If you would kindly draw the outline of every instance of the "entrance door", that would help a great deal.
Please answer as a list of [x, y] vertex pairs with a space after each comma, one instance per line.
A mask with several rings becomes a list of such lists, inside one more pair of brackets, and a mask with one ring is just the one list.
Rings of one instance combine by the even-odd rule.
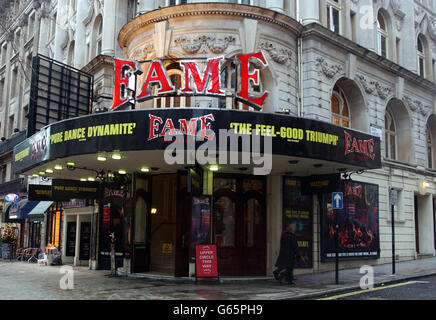
[[80, 244], [79, 259], [82, 260], [89, 260], [90, 256], [90, 249], [91, 229], [91, 222], [81, 222], [80, 237]]
[[142, 189], [136, 190], [136, 200], [134, 216], [134, 230], [133, 253], [133, 273], [146, 272], [150, 271], [150, 236], [149, 238], [150, 230], [149, 232], [150, 224], [150, 214], [148, 202], [148, 194]]
[[265, 183], [263, 179], [255, 179], [251, 177], [239, 176], [236, 178], [227, 178], [218, 176], [214, 181], [214, 186], [218, 188], [214, 193], [214, 236], [218, 249], [219, 272], [223, 275], [242, 275], [247, 276], [266, 275], [266, 230], [265, 191]]

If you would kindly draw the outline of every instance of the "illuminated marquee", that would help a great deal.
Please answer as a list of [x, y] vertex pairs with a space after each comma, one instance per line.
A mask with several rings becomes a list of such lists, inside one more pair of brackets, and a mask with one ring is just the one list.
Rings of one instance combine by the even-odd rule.
[[[145, 76], [145, 80], [138, 94], [133, 98], [138, 102], [142, 102], [160, 96], [173, 94], [188, 95], [198, 95], [225, 96], [225, 91], [222, 90], [221, 81], [220, 77], [222, 64], [225, 58], [222, 56], [214, 58], [210, 58], [206, 60], [206, 66], [201, 74], [197, 62], [193, 60], [180, 60], [179, 64], [183, 73], [184, 85], [178, 92], [174, 85], [170, 79], [161, 60], [155, 60], [149, 61], [149, 66]], [[256, 61], [258, 65], [260, 62], [264, 68], [268, 66], [263, 52], [251, 53], [253, 54], [241, 55], [237, 57], [239, 75], [238, 92], [235, 92], [235, 98], [252, 106], [257, 109], [261, 109], [264, 102], [269, 92], [265, 92], [259, 97], [253, 97], [249, 95], [249, 89], [250, 85], [258, 86], [260, 83], [259, 69], [254, 69], [251, 73], [249, 70], [250, 62]], [[138, 61], [134, 61], [121, 59], [114, 59], [115, 71], [115, 80], [112, 110], [114, 110], [124, 105], [128, 102], [128, 98], [121, 95], [128, 86], [130, 77], [135, 74], [143, 74]], [[152, 86], [159, 85], [155, 95], [152, 94]]]

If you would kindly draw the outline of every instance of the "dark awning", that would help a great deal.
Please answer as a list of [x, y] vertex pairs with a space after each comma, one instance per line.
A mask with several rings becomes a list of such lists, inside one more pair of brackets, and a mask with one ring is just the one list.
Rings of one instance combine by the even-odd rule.
[[18, 202], [16, 202], [10, 207], [9, 212], [9, 218], [10, 220], [21, 219], [26, 219], [28, 216], [29, 212], [30, 212], [38, 205], [39, 201], [30, 201], [26, 199]]

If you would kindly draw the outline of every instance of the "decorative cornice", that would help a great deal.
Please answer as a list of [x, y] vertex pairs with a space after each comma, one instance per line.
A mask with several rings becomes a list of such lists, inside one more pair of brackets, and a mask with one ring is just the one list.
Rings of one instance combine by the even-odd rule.
[[260, 49], [264, 50], [268, 53], [272, 60], [280, 64], [290, 65], [288, 64], [290, 63], [292, 56], [292, 52], [289, 50], [281, 48], [282, 49], [277, 49], [272, 43], [267, 41], [263, 41], [259, 46]]
[[178, 18], [200, 16], [208, 16], [213, 15], [238, 17], [241, 19], [247, 18], [266, 22], [275, 25], [293, 33], [297, 34], [301, 32], [303, 27], [295, 20], [283, 14], [268, 9], [252, 6], [236, 4], [220, 3], [196, 3], [194, 4], [189, 4], [176, 6], [172, 6], [148, 12], [133, 19], [124, 26], [120, 31], [118, 37], [118, 41], [121, 47], [126, 47], [130, 41], [129, 39], [137, 30], [158, 22]]
[[139, 48], [133, 50], [132, 54], [130, 55], [130, 59], [137, 60], [143, 59], [147, 57], [147, 55], [153, 51], [154, 47], [153, 43], [151, 42], [149, 42]]
[[175, 43], [181, 46], [184, 51], [189, 54], [193, 54], [198, 52], [205, 53], [207, 52], [206, 48], [208, 48], [211, 53], [218, 54], [223, 53], [228, 47], [230, 43], [234, 42], [235, 40], [234, 36], [229, 35], [222, 37], [218, 37], [214, 35], [208, 35], [204, 34], [202, 35], [198, 35], [194, 37], [189, 39], [185, 36], [181, 36], [175, 39]]
[[368, 65], [372, 65], [380, 70], [385, 72], [390, 75], [394, 75], [419, 86], [424, 90], [426, 90], [436, 95], [436, 84], [428, 80], [421, 77], [414, 72], [403, 67], [388, 59], [382, 58], [376, 53], [355, 43], [349, 39], [339, 35], [333, 32], [317, 23], [311, 23], [313, 24], [306, 25], [302, 34], [303, 40], [313, 38], [317, 38], [321, 41], [334, 47], [347, 53], [351, 53], [357, 57], [365, 61]]
[[338, 64], [334, 64], [330, 65], [327, 63], [323, 57], [317, 57], [316, 60], [316, 64], [315, 64], [326, 77], [330, 79], [336, 76], [336, 74], [337, 74], [343, 70], [342, 66]]

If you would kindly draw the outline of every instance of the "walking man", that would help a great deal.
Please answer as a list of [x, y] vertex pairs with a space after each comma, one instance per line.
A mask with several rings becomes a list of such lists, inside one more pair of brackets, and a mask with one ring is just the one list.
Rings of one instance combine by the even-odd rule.
[[[286, 228], [285, 232], [283, 232], [281, 237], [280, 244], [280, 249], [278, 258], [275, 265], [276, 269], [273, 273], [276, 280], [280, 281], [280, 285], [284, 277], [289, 284], [294, 284], [293, 280], [296, 280], [293, 276], [293, 271], [298, 247], [296, 238], [295, 233], [295, 222], [291, 222]], [[286, 270], [283, 272], [281, 271]]]

